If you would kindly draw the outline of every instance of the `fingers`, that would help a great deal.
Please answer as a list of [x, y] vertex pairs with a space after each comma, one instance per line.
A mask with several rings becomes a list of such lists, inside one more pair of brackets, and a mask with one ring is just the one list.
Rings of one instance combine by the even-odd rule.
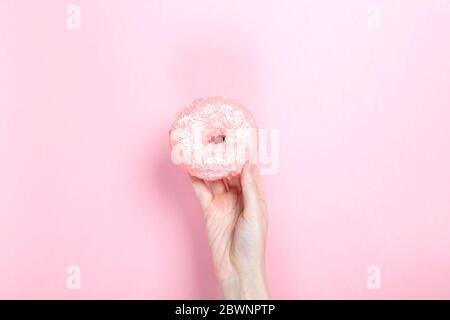
[[189, 175], [194, 191], [196, 195], [199, 200], [202, 209], [206, 209], [212, 201], [213, 195], [211, 191], [203, 180], [193, 176]]
[[218, 195], [223, 193], [227, 191], [227, 187], [224, 181], [222, 180], [217, 180], [215, 181], [211, 181], [210, 180], [209, 185], [214, 195]]
[[229, 177], [227, 182], [230, 189], [231, 188], [235, 188], [239, 190], [241, 189], [241, 185], [240, 178], [238, 177]]
[[223, 180], [210, 181], [207, 183], [201, 179], [193, 176], [189, 175], [192, 183], [193, 188], [198, 198], [203, 209], [207, 208], [213, 199], [214, 196], [222, 194], [228, 191], [229, 187], [228, 186], [227, 181]]
[[244, 167], [241, 176], [241, 181], [244, 204], [245, 209], [244, 212], [248, 214], [265, 214], [266, 210], [266, 202], [258, 167], [256, 165], [247, 163]]

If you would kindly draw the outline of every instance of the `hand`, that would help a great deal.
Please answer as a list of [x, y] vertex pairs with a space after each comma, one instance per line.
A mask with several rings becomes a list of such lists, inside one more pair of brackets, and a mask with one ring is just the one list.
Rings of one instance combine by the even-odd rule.
[[209, 245], [211, 251], [216, 275], [220, 283], [225, 299], [269, 299], [265, 276], [265, 248], [267, 229], [267, 210], [258, 167], [247, 163], [244, 167], [240, 178], [235, 178], [206, 182], [195, 177], [191, 177], [192, 185], [201, 205], [205, 220]]

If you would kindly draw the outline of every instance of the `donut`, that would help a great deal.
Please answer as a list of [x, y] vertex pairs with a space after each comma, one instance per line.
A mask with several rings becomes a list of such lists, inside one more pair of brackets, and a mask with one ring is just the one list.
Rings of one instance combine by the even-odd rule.
[[190, 175], [209, 181], [217, 180], [240, 175], [243, 167], [247, 161], [255, 161], [255, 157], [257, 145], [256, 123], [253, 117], [238, 101], [225, 97], [207, 97], [198, 99], [178, 113], [176, 119], [173, 123], [170, 130], [171, 156], [173, 162], [187, 170]]

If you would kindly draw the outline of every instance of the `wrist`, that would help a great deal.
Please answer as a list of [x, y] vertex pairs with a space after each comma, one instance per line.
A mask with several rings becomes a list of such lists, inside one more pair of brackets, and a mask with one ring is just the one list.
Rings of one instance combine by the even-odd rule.
[[237, 299], [248, 300], [264, 300], [269, 298], [265, 276], [265, 274], [262, 270], [249, 273], [236, 273], [229, 277], [221, 281], [221, 287], [225, 299], [239, 300]]

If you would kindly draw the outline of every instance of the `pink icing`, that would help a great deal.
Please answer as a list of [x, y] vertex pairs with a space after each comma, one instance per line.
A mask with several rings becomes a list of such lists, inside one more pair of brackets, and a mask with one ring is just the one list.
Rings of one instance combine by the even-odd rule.
[[184, 168], [192, 175], [207, 180], [216, 180], [231, 176], [236, 176], [240, 174], [245, 163], [253, 158], [257, 145], [256, 124], [251, 114], [237, 101], [224, 97], [209, 97], [196, 100], [178, 114], [176, 119], [172, 125], [170, 132], [172, 151], [172, 159], [177, 158], [175, 162]]

